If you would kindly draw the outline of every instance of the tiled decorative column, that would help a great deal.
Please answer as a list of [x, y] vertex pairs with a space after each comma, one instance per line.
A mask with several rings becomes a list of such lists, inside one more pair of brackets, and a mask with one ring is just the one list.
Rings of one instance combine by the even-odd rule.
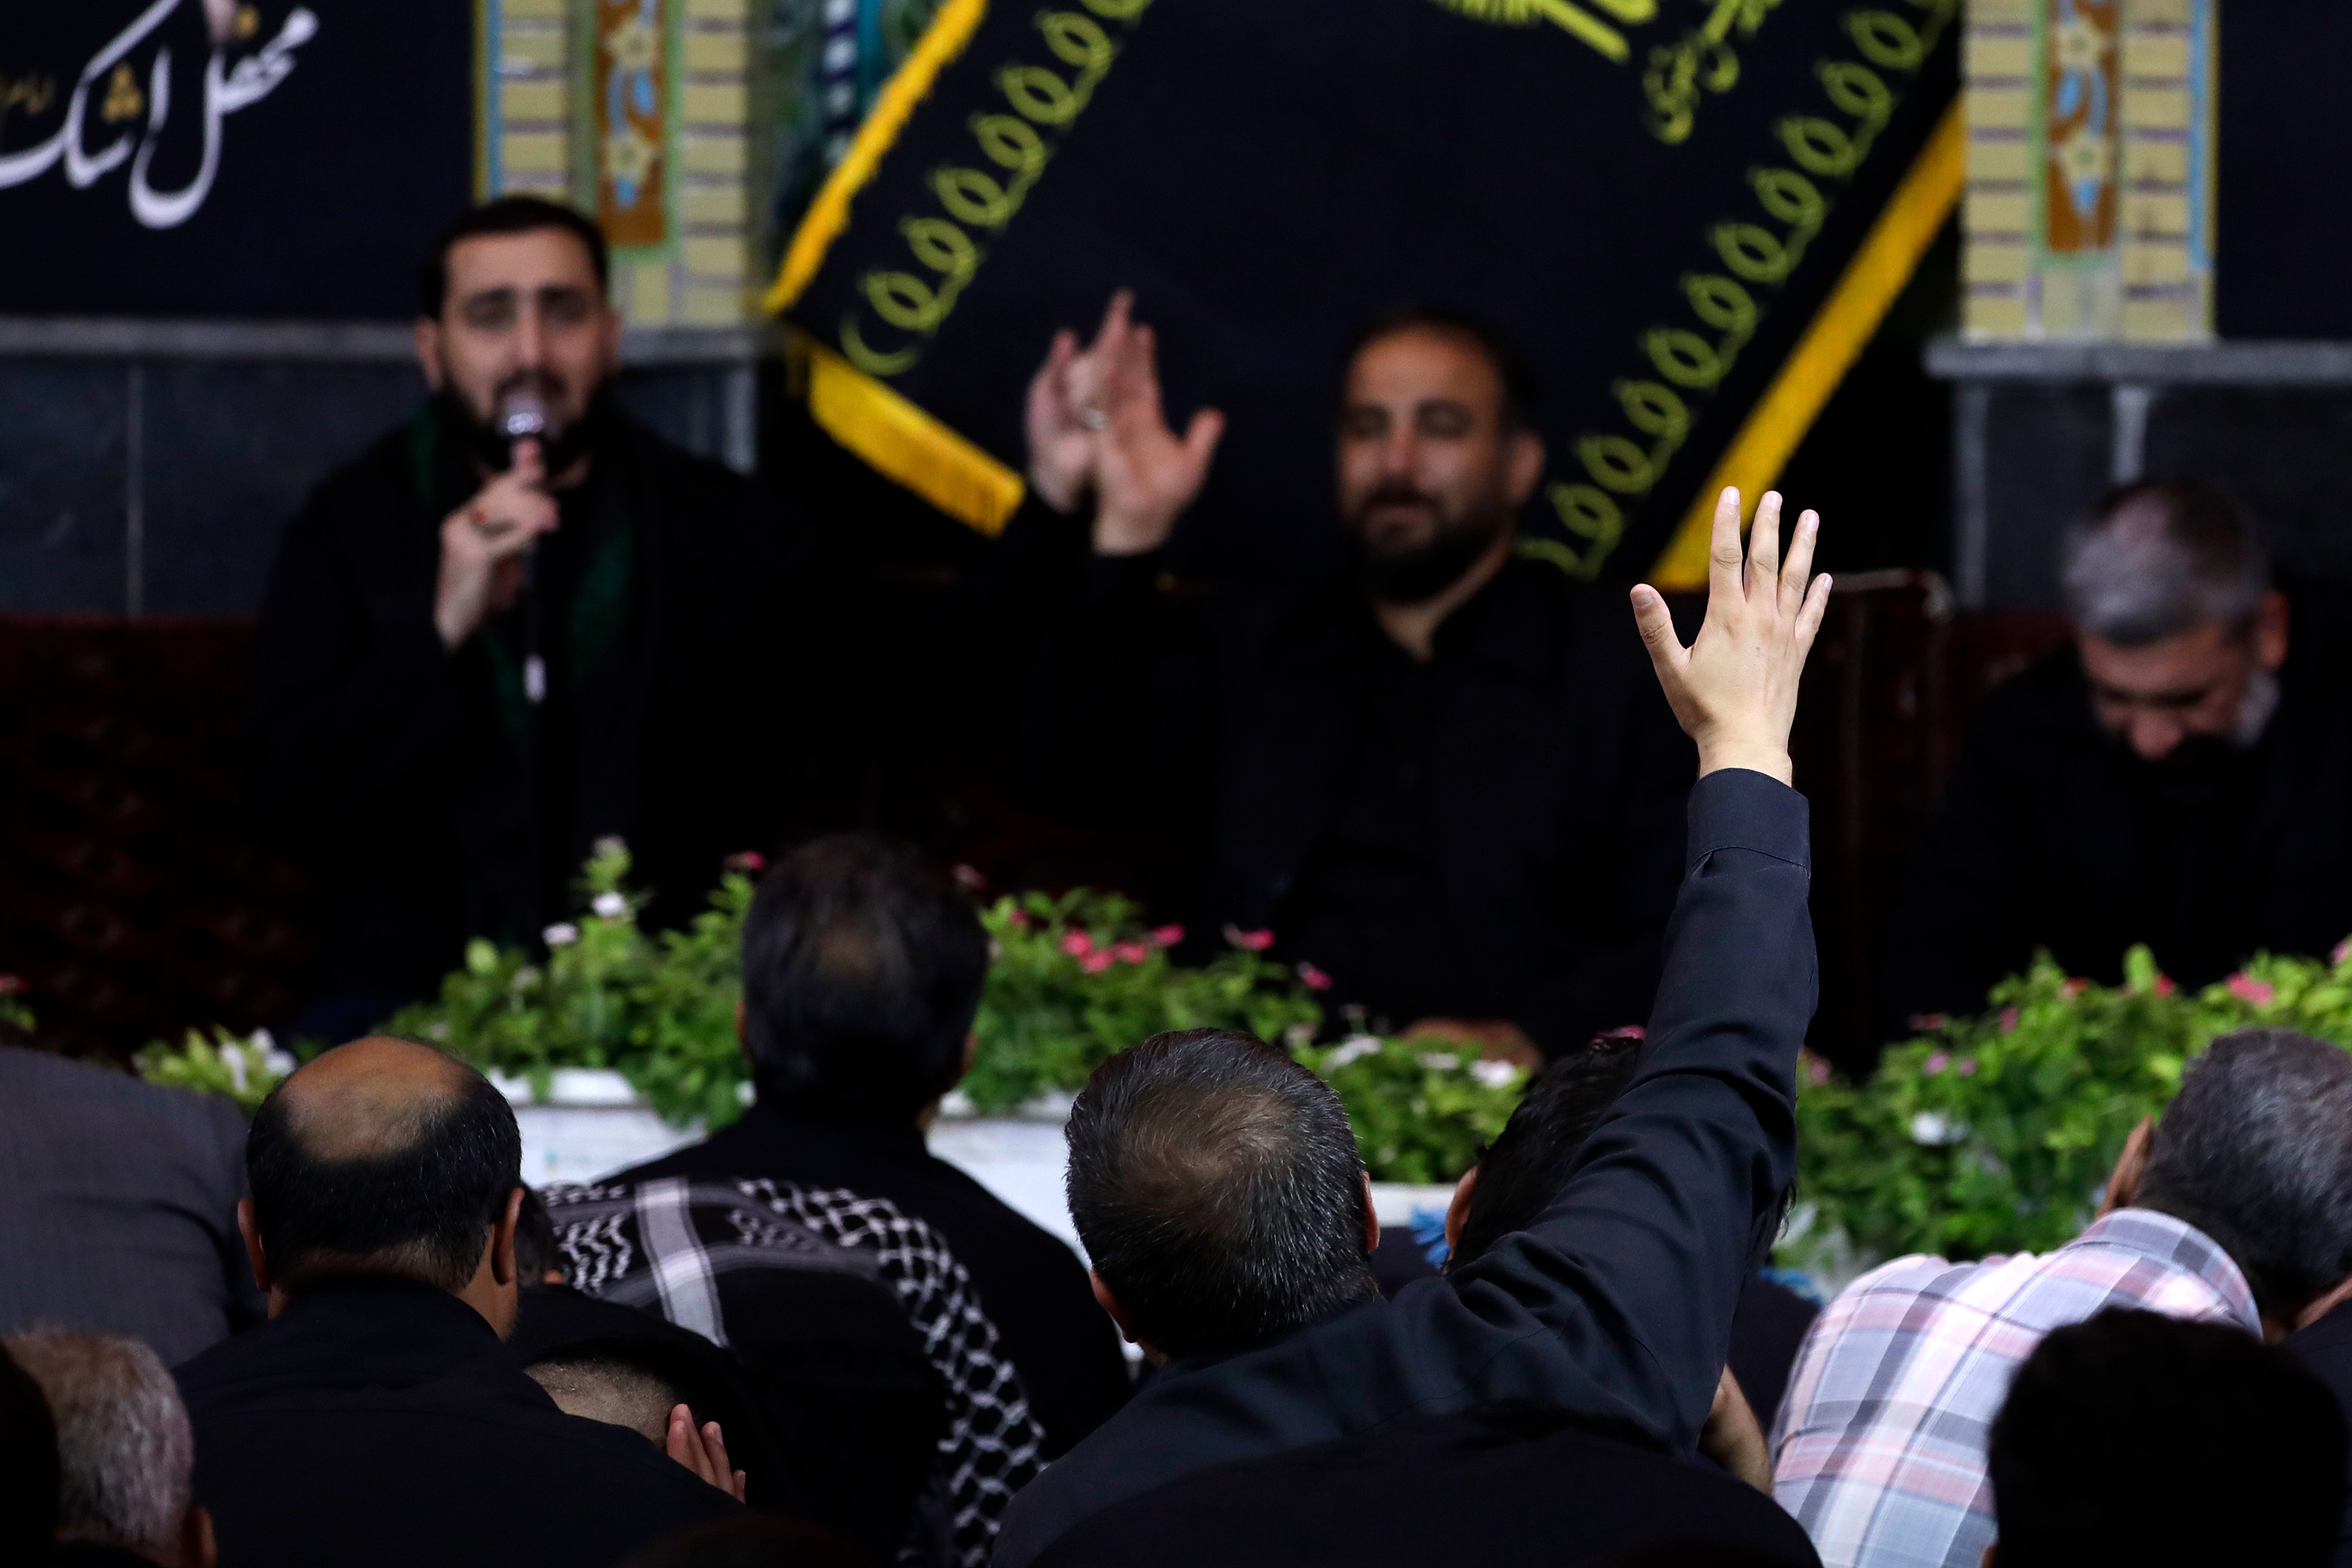
[[477, 0], [477, 192], [483, 196], [521, 192], [566, 198], [571, 187], [570, 41], [565, 0]]
[[2190, 340], [2210, 335], [2214, 0], [1969, 0], [1965, 66], [1969, 137], [1969, 187], [1965, 212], [1966, 334], [1976, 340]]

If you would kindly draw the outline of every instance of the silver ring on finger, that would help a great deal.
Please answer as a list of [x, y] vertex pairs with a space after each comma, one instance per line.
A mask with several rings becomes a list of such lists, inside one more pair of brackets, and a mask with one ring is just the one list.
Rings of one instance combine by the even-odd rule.
[[1106, 411], [1097, 406], [1086, 405], [1076, 409], [1076, 417], [1080, 425], [1088, 431], [1098, 432], [1107, 428], [1110, 422], [1110, 416]]

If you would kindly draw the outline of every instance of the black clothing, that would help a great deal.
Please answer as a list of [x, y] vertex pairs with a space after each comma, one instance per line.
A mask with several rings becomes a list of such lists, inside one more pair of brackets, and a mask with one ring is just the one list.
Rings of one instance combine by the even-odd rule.
[[994, 1568], [1025, 1568], [1090, 1514], [1191, 1472], [1372, 1431], [1407, 1415], [1439, 1415], [1495, 1401], [1528, 1402], [1562, 1413], [1585, 1433], [1673, 1457], [1690, 1453], [1714, 1398], [1742, 1284], [1767, 1242], [1794, 1168], [1793, 1068], [1817, 993], [1804, 798], [1760, 773], [1724, 770], [1697, 782], [1689, 800], [1690, 866], [1667, 936], [1665, 971], [1640, 1068], [1580, 1149], [1558, 1200], [1536, 1221], [1444, 1280], [1423, 1281], [1253, 1350], [1178, 1357], [1119, 1414], [1015, 1497], [998, 1542]]
[[1354, 1568], [1423, 1568], [1440, 1563], [1572, 1565], [1597, 1563], [1623, 1548], [1665, 1541], [1746, 1550], [1759, 1563], [1816, 1568], [1821, 1561], [1801, 1527], [1767, 1496], [1717, 1470], [1577, 1431], [1556, 1411], [1486, 1408], [1423, 1420], [1189, 1476], [1099, 1512], [1070, 1531], [1037, 1559], [1039, 1568], [1292, 1568], [1303, 1563], [1346, 1563]]
[[[670, 925], [698, 910], [726, 854], [766, 845], [785, 707], [776, 698], [777, 671], [793, 662], [776, 640], [798, 624], [780, 598], [803, 575], [793, 532], [749, 480], [670, 447], [600, 402], [594, 453], [585, 483], [560, 498], [562, 525], [533, 552], [534, 595], [448, 652], [433, 626], [441, 521], [480, 487], [463, 439], [434, 404], [319, 487], [282, 539], [260, 614], [254, 678], [257, 804], [265, 822], [313, 863], [322, 892], [320, 989], [402, 998], [431, 990], [474, 935], [525, 943], [572, 910], [567, 889], [596, 837], [618, 834], [633, 850], [635, 880], [656, 892], [651, 921]], [[527, 701], [525, 660], [534, 639], [548, 664], [544, 703]]]
[[152, 1560], [140, 1553], [122, 1547], [83, 1540], [58, 1542], [42, 1561], [47, 1568], [153, 1568]]
[[965, 1173], [929, 1152], [920, 1132], [910, 1124], [845, 1123], [776, 1109], [763, 1100], [751, 1107], [736, 1123], [697, 1144], [611, 1178], [614, 1183], [637, 1183], [674, 1175], [701, 1181], [766, 1177], [808, 1188], [835, 1188], [887, 1201], [937, 1228], [968, 1271], [1000, 1336], [1000, 1348], [1017, 1369], [1031, 1411], [1045, 1433], [1047, 1456], [1060, 1456], [1124, 1404], [1129, 1385], [1117, 1332], [1094, 1300], [1084, 1266], [1066, 1245], [1012, 1210]]
[[213, 1512], [223, 1563], [250, 1568], [334, 1563], [345, 1568], [400, 1568], [455, 1559], [519, 1568], [613, 1563], [665, 1533], [739, 1507], [633, 1431], [562, 1413], [473, 1308], [444, 1290], [384, 1276], [335, 1281], [304, 1292], [270, 1323], [213, 1348], [175, 1370], [195, 1439], [194, 1498]]
[[1202, 840], [1192, 945], [1213, 950], [1226, 926], [1275, 931], [1282, 957], [1310, 962], [1333, 978], [1327, 1004], [1357, 1003], [1397, 1027], [1428, 1016], [1508, 1018], [1555, 1051], [1647, 1015], [1683, 849], [1677, 807], [1695, 767], [1619, 596], [1573, 584], [1550, 564], [1516, 557], [1436, 630], [1431, 664], [1417, 664], [1380, 630], [1360, 583], [1349, 577], [1287, 596], [1217, 592], [1184, 608], [1154, 590], [1158, 556], [1069, 558], [1068, 523], [1029, 512], [1019, 523], [1034, 578], [1063, 584], [1041, 639], [1023, 718], [1024, 766], [1041, 793], [1097, 804], [1140, 793]]
[[[1744, 1280], [1732, 1318], [1727, 1363], [1761, 1428], [1769, 1433], [1803, 1336], [1821, 1310], [1816, 1304], [1759, 1274]], [[1442, 1274], [1407, 1227], [1386, 1227], [1370, 1262], [1381, 1296], [1391, 1300], [1409, 1283]]]
[[[2352, 1302], [2339, 1303], [2316, 1321], [2282, 1341], [2282, 1347], [2305, 1369], [2327, 1386], [2345, 1415], [2348, 1426], [2352, 1424]], [[2343, 1526], [2331, 1561], [2336, 1568], [2352, 1568], [2352, 1474], [2347, 1475], [2347, 1503]]]
[[719, 1421], [734, 1466], [747, 1472], [747, 1502], [756, 1510], [819, 1524], [887, 1563], [905, 1540], [932, 1465], [944, 1418], [939, 1390], [897, 1296], [876, 1277], [852, 1271], [803, 1268], [733, 1269], [715, 1279], [730, 1342], [725, 1347], [659, 1316], [558, 1285], [526, 1288], [510, 1342], [521, 1363], [611, 1360], [652, 1372], [678, 1391], [699, 1420]]
[[2223, 978], [2256, 952], [2325, 955], [2352, 929], [2352, 693], [2320, 657], [2300, 654], [2281, 671], [2279, 702], [2258, 742], [2242, 750], [2219, 740], [2190, 742], [2161, 764], [2144, 763], [2095, 722], [2077, 652], [2069, 645], [2002, 684], [1983, 701], [1894, 924], [1885, 986], [1885, 1029], [1899, 1038], [1914, 1015], [1979, 1013], [1992, 983], [2027, 967], [2036, 949], [2047, 949], [2068, 973], [2118, 984], [2127, 947], [2148, 943], [2162, 972], [2189, 989]]

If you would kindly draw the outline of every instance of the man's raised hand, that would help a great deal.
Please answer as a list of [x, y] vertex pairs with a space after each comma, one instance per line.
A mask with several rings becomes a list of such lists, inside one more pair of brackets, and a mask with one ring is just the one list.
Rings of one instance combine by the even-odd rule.
[[1160, 547], [1202, 487], [1224, 424], [1221, 413], [1198, 411], [1181, 437], [1169, 427], [1162, 410], [1152, 330], [1131, 321], [1132, 293], [1123, 289], [1114, 293], [1094, 340], [1081, 349], [1075, 333], [1058, 332], [1029, 388], [1025, 414], [1030, 480], [1040, 500], [1059, 511], [1075, 511], [1090, 498], [1095, 507], [1093, 534], [1096, 550], [1108, 554], [1138, 554]]
[[1782, 498], [1768, 491], [1759, 505], [1744, 559], [1739, 531], [1740, 497], [1727, 487], [1718, 499], [1714, 515], [1709, 565], [1709, 592], [1705, 621], [1690, 647], [1681, 646], [1662, 595], [1646, 584], [1631, 590], [1635, 618], [1662, 686], [1680, 724], [1698, 745], [1701, 775], [1725, 768], [1748, 768], [1790, 783], [1793, 773], [1787, 749], [1803, 665], [1825, 614], [1832, 580], [1825, 574], [1808, 580], [1820, 521], [1810, 510], [1799, 518], [1785, 564], [1778, 559]]

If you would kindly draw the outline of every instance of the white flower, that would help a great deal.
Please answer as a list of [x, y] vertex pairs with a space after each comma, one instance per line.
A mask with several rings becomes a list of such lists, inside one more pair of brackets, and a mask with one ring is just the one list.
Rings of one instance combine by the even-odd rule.
[[546, 927], [542, 934], [547, 947], [557, 948], [571, 945], [579, 940], [579, 931], [576, 925], [567, 922], [558, 922]]
[[1461, 1060], [1457, 1056], [1447, 1052], [1429, 1052], [1419, 1055], [1417, 1060], [1423, 1068], [1433, 1071], [1456, 1071], [1462, 1065]]
[[1508, 1061], [1483, 1059], [1471, 1064], [1469, 1069], [1473, 1077], [1481, 1084], [1491, 1089], [1502, 1089], [1510, 1088], [1519, 1080], [1521, 1069]]
[[619, 920], [628, 913], [627, 900], [620, 892], [609, 890], [597, 895], [592, 905], [594, 913], [606, 921]]
[[1377, 1054], [1381, 1049], [1381, 1042], [1378, 1037], [1368, 1035], [1357, 1035], [1349, 1037], [1330, 1052], [1324, 1063], [1324, 1069], [1328, 1074], [1367, 1056]]
[[450, 1024], [446, 1019], [434, 1021], [425, 1030], [429, 1037], [437, 1041], [446, 1042], [450, 1039], [452, 1032]]
[[1913, 1142], [1927, 1146], [1937, 1146], [1958, 1142], [1966, 1134], [1968, 1128], [1963, 1124], [1954, 1121], [1938, 1112], [1923, 1111], [1915, 1115], [1910, 1124], [1910, 1133]]

